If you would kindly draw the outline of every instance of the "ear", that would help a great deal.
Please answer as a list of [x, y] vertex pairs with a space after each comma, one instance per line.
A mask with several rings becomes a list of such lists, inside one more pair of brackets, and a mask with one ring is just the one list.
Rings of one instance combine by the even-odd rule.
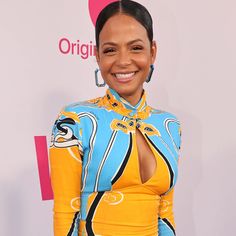
[[153, 40], [151, 47], [151, 63], [154, 64], [156, 58], [157, 50], [157, 46], [156, 41]]

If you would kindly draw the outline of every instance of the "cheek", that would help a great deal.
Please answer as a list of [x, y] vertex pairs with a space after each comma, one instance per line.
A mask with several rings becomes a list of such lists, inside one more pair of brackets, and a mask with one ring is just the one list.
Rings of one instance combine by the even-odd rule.
[[109, 76], [112, 65], [111, 60], [102, 60], [102, 62], [100, 62], [99, 66], [101, 74], [102, 77], [107, 84], [109, 84], [109, 78], [110, 78]]
[[140, 68], [145, 69], [146, 67], [149, 68], [151, 63], [152, 62], [151, 57], [149, 53], [143, 53], [145, 54], [140, 54], [135, 57], [134, 59], [136, 63]]
[[112, 59], [108, 60], [110, 59], [102, 59], [99, 65], [101, 72], [104, 73], [108, 72], [111, 68], [113, 63]]
[[136, 61], [137, 64], [140, 69], [146, 72], [149, 71], [151, 62], [147, 57], [142, 57], [144, 58], [140, 57], [139, 60]]

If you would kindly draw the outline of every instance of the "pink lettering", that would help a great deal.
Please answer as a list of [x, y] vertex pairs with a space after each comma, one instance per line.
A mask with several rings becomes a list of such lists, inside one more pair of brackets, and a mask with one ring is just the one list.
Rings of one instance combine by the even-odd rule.
[[[70, 51], [70, 41], [68, 39], [64, 38], [62, 38], [59, 42], [59, 48], [60, 52], [64, 54], [68, 54]], [[64, 41], [66, 45], [65, 45], [67, 50], [63, 50], [62, 43], [64, 43]]]
[[40, 183], [42, 200], [49, 200], [53, 199], [53, 193], [51, 185], [51, 181], [49, 171], [48, 155], [47, 144], [46, 136], [34, 136], [36, 151], [37, 160], [39, 177]]
[[83, 44], [81, 47], [81, 55], [82, 53], [81, 57], [84, 59], [87, 59], [88, 57], [88, 45], [87, 44]]
[[68, 39], [67, 38], [63, 38], [59, 40], [59, 49], [61, 53], [66, 54], [76, 55], [80, 55], [82, 59], [86, 59], [90, 56], [94, 56], [96, 47], [95, 44], [94, 46], [92, 41], [91, 41], [88, 43], [84, 43], [80, 44], [80, 40], [76, 40], [76, 42], [72, 42]]
[[74, 54], [74, 48], [75, 48], [77, 44], [75, 43], [70, 44], [72, 45], [72, 54]]

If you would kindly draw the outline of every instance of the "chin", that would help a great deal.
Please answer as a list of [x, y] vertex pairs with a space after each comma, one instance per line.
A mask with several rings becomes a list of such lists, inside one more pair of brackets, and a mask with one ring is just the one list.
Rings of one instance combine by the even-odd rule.
[[139, 89], [140, 88], [133, 87], [129, 86], [131, 87], [128, 86], [124, 87], [119, 86], [121, 87], [116, 88], [118, 87], [114, 88], [115, 91], [116, 89], [116, 92], [122, 96], [131, 96], [135, 94]]

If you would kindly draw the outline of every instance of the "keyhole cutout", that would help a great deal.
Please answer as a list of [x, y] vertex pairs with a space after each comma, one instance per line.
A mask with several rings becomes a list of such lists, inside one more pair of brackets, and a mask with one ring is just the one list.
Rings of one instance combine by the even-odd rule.
[[145, 139], [143, 135], [139, 130], [140, 129], [136, 128], [136, 139], [138, 154], [139, 166], [140, 176], [142, 183], [144, 183], [148, 181], [154, 174], [156, 170], [157, 166], [156, 159], [150, 147]]

